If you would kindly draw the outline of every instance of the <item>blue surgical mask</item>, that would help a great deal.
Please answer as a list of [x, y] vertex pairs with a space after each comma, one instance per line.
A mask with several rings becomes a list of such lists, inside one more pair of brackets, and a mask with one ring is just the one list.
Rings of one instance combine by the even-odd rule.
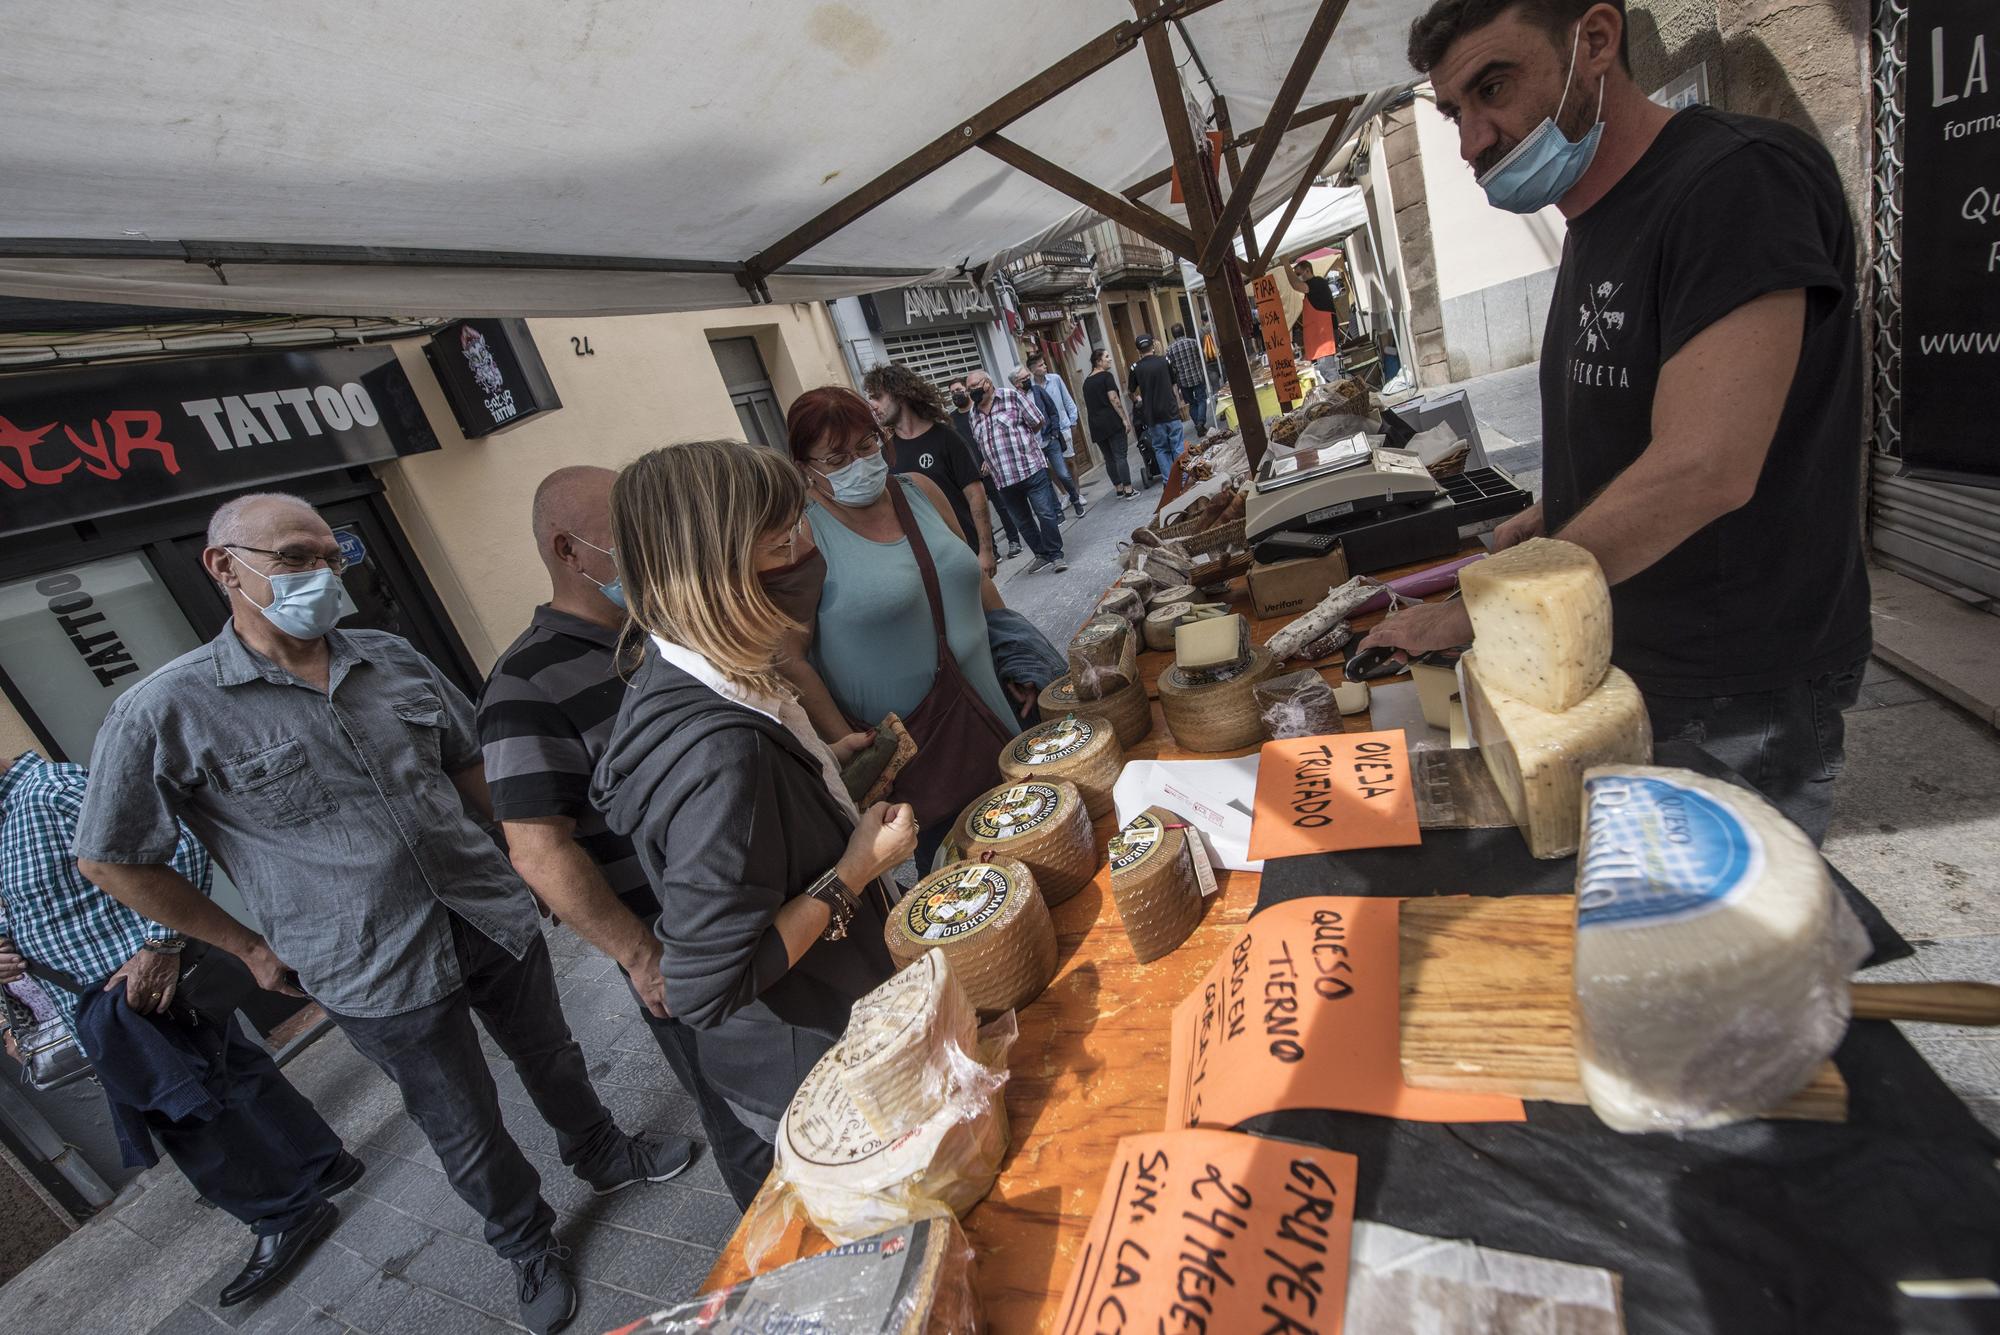
[[[626, 610], [626, 602], [622, 587], [622, 577], [615, 577], [610, 583], [600, 583], [579, 569], [578, 573], [598, 587], [603, 597], [621, 610]], [[567, 534], [578, 542], [606, 556], [615, 562], [615, 551], [599, 547], [571, 531]]]
[[883, 451], [878, 450], [871, 454], [859, 457], [831, 473], [820, 473], [829, 485], [834, 499], [843, 506], [858, 508], [871, 504], [883, 494], [889, 473], [889, 465]]
[[1573, 39], [1572, 56], [1563, 94], [1555, 116], [1547, 117], [1477, 181], [1492, 205], [1517, 214], [1532, 214], [1559, 201], [1574, 187], [1594, 158], [1605, 126], [1601, 118], [1604, 86], [1601, 79], [1596, 122], [1580, 141], [1571, 143], [1556, 125], [1574, 72], [1580, 34], [1580, 24]]
[[273, 601], [259, 610], [280, 631], [296, 639], [309, 640], [321, 638], [332, 629], [342, 614], [341, 599], [342, 587], [335, 572], [324, 567], [309, 571], [266, 575], [238, 555], [238, 567], [249, 570], [270, 585]]

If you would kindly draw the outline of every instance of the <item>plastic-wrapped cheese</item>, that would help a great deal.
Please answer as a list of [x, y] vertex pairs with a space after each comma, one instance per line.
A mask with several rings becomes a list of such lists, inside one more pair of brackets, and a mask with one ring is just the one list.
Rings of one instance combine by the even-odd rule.
[[1113, 807], [1113, 787], [1123, 766], [1123, 754], [1111, 725], [1103, 719], [1071, 713], [1021, 734], [1003, 748], [998, 762], [1002, 773], [1013, 780], [1065, 778], [1076, 785], [1093, 820]]
[[907, 1128], [914, 1110], [926, 1109], [940, 1100], [949, 1069], [944, 1048], [951, 1043], [963, 1054], [977, 1051], [977, 1022], [972, 1001], [952, 969], [949, 956], [941, 952], [926, 953], [854, 1005], [839, 1047], [842, 1055], [838, 1072], [845, 1091], [873, 1132], [891, 1139]]
[[1581, 780], [1585, 770], [1595, 765], [1648, 762], [1651, 758], [1651, 727], [1644, 703], [1635, 683], [1622, 670], [1610, 669], [1598, 689], [1561, 714], [1541, 710], [1515, 697], [1488, 667], [1483, 644], [1463, 656], [1464, 699], [1471, 736], [1535, 858], [1558, 858], [1576, 851], [1579, 837]]
[[1121, 748], [1133, 746], [1146, 737], [1152, 728], [1152, 703], [1143, 682], [1135, 679], [1125, 688], [1094, 700], [1086, 700], [1079, 697], [1072, 678], [1067, 674], [1055, 679], [1039, 693], [1037, 700], [1039, 712], [1046, 718], [1074, 712], [1104, 719], [1111, 724]]
[[1556, 539], [1534, 539], [1462, 568], [1459, 583], [1482, 661], [1491, 681], [1502, 684], [1511, 696], [1537, 708], [1558, 713], [1577, 705], [1599, 686], [1610, 665], [1612, 618], [1608, 585], [1595, 558], [1583, 547]]
[[1121, 616], [1099, 615], [1088, 619], [1072, 638], [1067, 655], [1070, 677], [1081, 700], [1096, 700], [1126, 689], [1138, 680], [1136, 661], [1136, 642], [1140, 634]]
[[1590, 769], [1584, 782], [1585, 835], [1578, 867], [1574, 972], [1576, 1044], [1582, 1084], [1592, 1107], [1607, 1124], [1623, 1132], [1692, 1129], [1721, 1125], [1771, 1111], [1802, 1087], [1842, 1040], [1850, 1013], [1848, 978], [1868, 952], [1867, 938], [1832, 885], [1823, 860], [1806, 835], [1757, 794], [1689, 771], [1641, 766], [1609, 766]]

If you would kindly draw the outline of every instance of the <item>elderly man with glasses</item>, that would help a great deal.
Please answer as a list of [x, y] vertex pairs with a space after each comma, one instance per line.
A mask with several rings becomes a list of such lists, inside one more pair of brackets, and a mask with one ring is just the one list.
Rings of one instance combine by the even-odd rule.
[[998, 387], [983, 369], [966, 376], [973, 403], [972, 422], [975, 438], [993, 473], [1004, 503], [1013, 507], [1017, 526], [1023, 531], [1036, 557], [1027, 570], [1032, 574], [1052, 567], [1059, 572], [1068, 570], [1060, 535], [1061, 510], [1050, 480], [1047, 457], [1042, 446], [1043, 415], [1020, 389]]
[[[502, 1124], [497, 1089], [473, 1024], [474, 1013], [509, 1059], [558, 1142], [562, 1163], [600, 1194], [676, 1175], [690, 1161], [685, 1141], [657, 1146], [622, 1133], [598, 1097], [564, 1018], [534, 899], [486, 828], [493, 816], [470, 702], [405, 639], [381, 631], [333, 629], [341, 612], [338, 547], [329, 526], [301, 499], [276, 493], [236, 498], [213, 516], [202, 564], [228, 598], [232, 616], [216, 639], [155, 671], [115, 701], [99, 732], [74, 850], [87, 878], [146, 918], [237, 955], [266, 989], [317, 999], [358, 1050], [392, 1078], [458, 1194], [484, 1219], [487, 1242], [516, 1268], [522, 1325], [533, 1331], [557, 1331], [574, 1315], [577, 1299], [536, 1169]], [[265, 929], [257, 933], [204, 896], [169, 863], [178, 839], [182, 819], [238, 886]]]

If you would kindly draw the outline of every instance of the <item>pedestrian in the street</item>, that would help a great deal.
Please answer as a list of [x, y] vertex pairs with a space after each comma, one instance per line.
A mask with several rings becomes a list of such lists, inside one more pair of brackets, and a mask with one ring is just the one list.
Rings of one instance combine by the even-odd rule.
[[[781, 638], [791, 621], [763, 592], [758, 573], [791, 564], [806, 491], [798, 468], [772, 450], [739, 442], [695, 441], [655, 449], [624, 468], [612, 492], [612, 536], [631, 619], [624, 663], [632, 681], [596, 774], [592, 795], [613, 829], [631, 841], [663, 911], [658, 922], [666, 1007], [696, 1030], [702, 1070], [739, 1119], [769, 1142], [802, 1080], [845, 1030], [852, 1004], [894, 973], [882, 934], [891, 899], [880, 878], [911, 855], [918, 829], [910, 807], [882, 802], [857, 812], [838, 769], [854, 746], [827, 747], [776, 670]], [[948, 544], [965, 568], [975, 565], [962, 543]]]
[[983, 369], [968, 374], [967, 383], [974, 405], [972, 420], [975, 436], [991, 468], [1005, 503], [1013, 508], [1014, 517], [1035, 557], [1027, 569], [1030, 574], [1053, 568], [1060, 572], [1068, 569], [1060, 534], [1061, 508], [1051, 483], [1041, 436], [1044, 418], [1027, 396], [1012, 387], [998, 387]]
[[1188, 409], [1197, 436], [1206, 431], [1208, 392], [1200, 346], [1188, 335], [1184, 326], [1178, 323], [1171, 326], [1171, 340], [1166, 350], [1166, 356], [1172, 368], [1177, 388]]
[[[1863, 345], [1857, 312], [1855, 237], [1840, 179], [1826, 148], [1792, 125], [1698, 105], [1675, 111], [1652, 101], [1627, 64], [1625, 15], [1618, 6], [1574, 0], [1530, 8], [1440, 0], [1411, 26], [1409, 59], [1435, 83], [1438, 107], [1457, 128], [1460, 152], [1494, 206], [1526, 215], [1554, 205], [1568, 222], [1542, 367], [1543, 499], [1496, 530], [1500, 548], [1548, 533], [1590, 550], [1612, 587], [1613, 662], [1631, 675], [1645, 697], [1656, 741], [1690, 740], [1753, 784], [1816, 842], [1825, 836], [1843, 753], [1842, 711], [1855, 703], [1871, 645], [1869, 585], [1861, 541]], [[1369, 638], [1414, 653], [1472, 641], [1462, 602], [1408, 608]]]
[[770, 1145], [742, 1123], [703, 1077], [694, 1031], [666, 1010], [657, 924], [661, 909], [630, 840], [610, 828], [590, 800], [590, 777], [603, 753], [628, 685], [614, 664], [617, 637], [627, 618], [610, 532], [610, 497], [615, 471], [597, 466], [559, 468], [538, 485], [531, 510], [532, 536], [551, 583], [551, 599], [535, 609], [528, 627], [496, 661], [477, 702], [477, 725], [492, 802], [514, 868], [551, 913], [622, 969], [648, 1028], [673, 1074], [692, 1100], [722, 1179], [740, 1208], [746, 1208], [771, 1168]]
[[1131, 386], [1141, 401], [1140, 411], [1145, 442], [1159, 476], [1165, 479], [1184, 447], [1179, 394], [1170, 362], [1155, 350], [1155, 341], [1150, 334], [1142, 334], [1134, 341], [1141, 357], [1131, 370]]
[[887, 445], [891, 474], [919, 473], [931, 480], [949, 503], [963, 535], [978, 555], [983, 573], [991, 577], [998, 568], [985, 495], [976, 460], [976, 447], [965, 442], [949, 424], [948, 410], [934, 386], [901, 363], [890, 362], [870, 369], [863, 377], [863, 389], [880, 425], [888, 434]]
[[[676, 1175], [690, 1162], [687, 1142], [652, 1143], [622, 1133], [598, 1096], [564, 1016], [534, 899], [485, 826], [493, 819], [470, 700], [404, 638], [381, 631], [336, 629], [345, 559], [327, 523], [299, 498], [271, 492], [232, 499], [212, 516], [202, 565], [228, 599], [232, 615], [215, 639], [152, 673], [114, 702], [99, 731], [75, 848], [84, 875], [144, 916], [238, 955], [265, 989], [316, 999], [355, 1047], [394, 1081], [458, 1195], [483, 1219], [487, 1243], [515, 1267], [521, 1323], [534, 1332], [560, 1330], [578, 1302], [536, 1170], [502, 1123], [497, 1089], [473, 1017], [504, 1050], [543, 1119], [555, 1130], [562, 1163], [599, 1194]], [[207, 898], [169, 864], [182, 818], [236, 884], [265, 930], [257, 933]]]
[[1037, 394], [1038, 407], [1045, 401], [1050, 409], [1045, 415], [1044, 440], [1053, 450], [1050, 459], [1051, 476], [1068, 492], [1075, 515], [1080, 518], [1086, 513], [1074, 477], [1075, 431], [1080, 419], [1078, 407], [1065, 382], [1051, 370], [1044, 354], [1031, 351], [1026, 361], [1027, 374]]
[[[87, 786], [87, 771], [28, 752], [0, 763], [0, 865], [7, 875], [0, 903], [0, 985], [15, 983], [33, 968], [46, 996], [90, 1059], [110, 1105], [125, 1167], [150, 1167], [158, 1162], [155, 1139], [202, 1197], [248, 1226], [256, 1239], [244, 1267], [220, 1290], [217, 1306], [232, 1307], [278, 1283], [334, 1225], [337, 1211], [328, 1198], [356, 1184], [365, 1168], [259, 1046], [244, 1035], [231, 1007], [185, 991], [184, 983], [235, 961], [187, 954], [188, 938], [131, 910], [84, 879], [71, 852]], [[211, 859], [191, 833], [179, 826], [169, 866], [205, 896], [212, 885]], [[20, 1056], [10, 1031], [7, 1052]]]
[[[974, 797], [998, 781], [998, 749], [1020, 729], [1013, 702], [994, 665], [986, 612], [1006, 604], [965, 546], [944, 493], [920, 472], [891, 477], [884, 456], [883, 433], [866, 401], [849, 389], [829, 386], [803, 393], [787, 415], [788, 438], [808, 492], [804, 511], [807, 529], [827, 565], [806, 658], [794, 654], [779, 665], [821, 738], [832, 743], [873, 727], [892, 711], [906, 722], [922, 757], [960, 756], [951, 772], [930, 776], [927, 793], [911, 793], [922, 819], [917, 848], [926, 857], [949, 832], [950, 820]], [[976, 744], [938, 731], [967, 716], [979, 724]]]
[[972, 426], [971, 413], [972, 401], [964, 381], [959, 379], [950, 382], [948, 387], [951, 404], [951, 420], [954, 428], [972, 452], [978, 466], [981, 480], [991, 511], [998, 514], [1009, 546], [1001, 559], [1013, 559], [1023, 553], [1022, 532], [1010, 506], [1003, 502], [999, 489], [993, 478], [991, 467], [979, 445]]
[[1012, 375], [1011, 382], [1014, 389], [1031, 400], [1044, 423], [1041, 432], [1041, 443], [1053, 486], [1067, 491], [1078, 517], [1084, 513], [1078, 488], [1067, 466], [1063, 452], [1064, 441], [1055, 425], [1060, 411], [1047, 392], [1035, 384], [1029, 372], [1022, 368]]
[[1128, 455], [1128, 423], [1120, 405], [1122, 395], [1115, 376], [1110, 370], [1110, 350], [1100, 347], [1093, 350], [1090, 363], [1091, 372], [1081, 384], [1086, 416], [1093, 441], [1097, 446], [1119, 497], [1127, 498], [1137, 494], [1131, 484]]

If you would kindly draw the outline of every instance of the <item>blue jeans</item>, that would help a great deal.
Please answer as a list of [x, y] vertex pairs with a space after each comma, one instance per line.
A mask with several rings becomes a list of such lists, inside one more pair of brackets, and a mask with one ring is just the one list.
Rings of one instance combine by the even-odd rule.
[[1844, 766], [1844, 711], [1856, 703], [1867, 658], [1845, 667], [1769, 691], [1714, 697], [1677, 697], [1648, 694], [1645, 698], [1656, 741], [1689, 741], [1740, 775], [1805, 832], [1816, 845], [1822, 842], [1831, 819], [1834, 782]]
[[1072, 475], [1066, 464], [1063, 451], [1063, 444], [1045, 439], [1043, 448], [1048, 462], [1050, 475], [1068, 494], [1073, 505], [1081, 505], [1079, 491]]
[[1014, 509], [1016, 524], [1023, 533], [1029, 547], [1036, 555], [1053, 561], [1064, 556], [1060, 536], [1061, 509], [1053, 489], [1047, 469], [1043, 469], [1001, 489], [1003, 500]]
[[1166, 422], [1154, 424], [1146, 429], [1146, 446], [1152, 453], [1157, 471], [1163, 479], [1169, 474], [1173, 462], [1184, 449], [1184, 441], [1180, 422], [1177, 418]]
[[1196, 433], [1201, 434], [1207, 430], [1207, 413], [1208, 391], [1206, 384], [1195, 384], [1190, 386], [1181, 386], [1181, 390], [1188, 403], [1190, 415]]

